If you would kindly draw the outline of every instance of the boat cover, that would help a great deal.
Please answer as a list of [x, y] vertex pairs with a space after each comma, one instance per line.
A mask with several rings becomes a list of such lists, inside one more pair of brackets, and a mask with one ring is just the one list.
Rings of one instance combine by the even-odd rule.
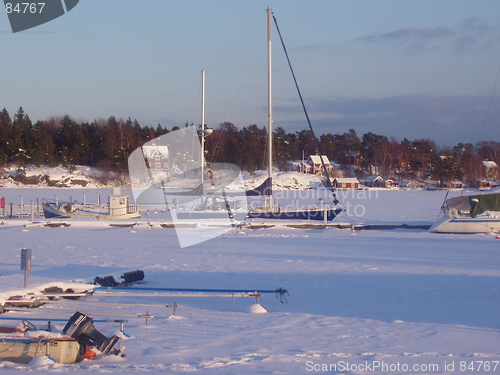
[[469, 196], [469, 198], [471, 209], [471, 216], [474, 217], [486, 211], [500, 211], [500, 193], [493, 194], [489, 194]]

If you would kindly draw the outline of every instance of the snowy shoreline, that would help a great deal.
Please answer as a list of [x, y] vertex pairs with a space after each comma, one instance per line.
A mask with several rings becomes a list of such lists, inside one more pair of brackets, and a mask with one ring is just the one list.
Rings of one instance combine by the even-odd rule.
[[[284, 286], [290, 293], [287, 304], [281, 304], [271, 295], [261, 296], [261, 304], [271, 312], [264, 314], [252, 314], [248, 312], [255, 299], [182, 297], [88, 297], [76, 301], [54, 302], [29, 311], [0, 314], [28, 318], [62, 319], [78, 309], [97, 319], [128, 315], [125, 327], [126, 358], [100, 357], [73, 365], [63, 365], [38, 361], [23, 365], [0, 361], [0, 373], [42, 372], [97, 373], [124, 373], [181, 374], [194, 371], [201, 374], [307, 374], [311, 368], [348, 363], [359, 366], [352, 373], [363, 373], [360, 366], [365, 363], [404, 364], [418, 370], [413, 373], [450, 374], [465, 363], [469, 366], [488, 361], [492, 365], [499, 360], [498, 337], [500, 330], [498, 291], [500, 287], [500, 241], [490, 234], [456, 235], [428, 233], [424, 230], [355, 231], [331, 228], [321, 230], [278, 227], [263, 229], [234, 228], [206, 242], [180, 249], [174, 229], [140, 224], [133, 228], [114, 228], [95, 220], [89, 225], [73, 224], [69, 227], [49, 228], [39, 225], [24, 226], [28, 219], [5, 220], [0, 228], [2, 256], [0, 267], [0, 284], [3, 290], [7, 287], [22, 289], [22, 272], [20, 268], [20, 248], [33, 249], [33, 264], [30, 285], [87, 278], [121, 270], [140, 269], [145, 271], [145, 287], [273, 289]], [[446, 192], [393, 190], [373, 192], [349, 192], [341, 198], [353, 207], [351, 215], [340, 219], [353, 222], [431, 222], [436, 218]], [[22, 192], [32, 200], [43, 194], [55, 194], [55, 189], [4, 189], [0, 193], [13, 200]], [[106, 336], [118, 330], [118, 324], [95, 324]], [[76, 198], [90, 189], [61, 189], [57, 195], [70, 194]], [[161, 222], [168, 213], [153, 212], [141, 220]], [[147, 312], [155, 316], [147, 327], [140, 315]], [[180, 306], [175, 317], [166, 305], [175, 303]], [[436, 364], [435, 371], [421, 371], [429, 364]], [[391, 367], [390, 373], [408, 373]], [[381, 367], [374, 374], [388, 374]], [[338, 368], [333, 373], [349, 373]]]

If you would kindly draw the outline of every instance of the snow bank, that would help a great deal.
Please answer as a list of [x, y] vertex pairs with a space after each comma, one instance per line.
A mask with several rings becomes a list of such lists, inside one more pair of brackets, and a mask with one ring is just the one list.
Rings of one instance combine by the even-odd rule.
[[106, 172], [97, 168], [85, 166], [76, 166], [72, 168], [64, 167], [60, 166], [56, 167], [40, 167], [30, 166], [25, 168], [16, 168], [12, 167], [3, 169], [0, 180], [0, 187], [26, 187], [30, 188], [43, 187], [70, 188], [94, 188], [112, 186], [114, 179], [121, 179], [123, 178], [110, 172]]

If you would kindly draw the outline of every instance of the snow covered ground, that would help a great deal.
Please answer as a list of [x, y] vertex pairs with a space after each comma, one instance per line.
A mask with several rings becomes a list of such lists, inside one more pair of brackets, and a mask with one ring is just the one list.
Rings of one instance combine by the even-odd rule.
[[[0, 229], [0, 291], [22, 289], [23, 277], [20, 267], [20, 248], [33, 249], [33, 265], [29, 287], [50, 282], [93, 277], [123, 270], [142, 269], [146, 274], [144, 287], [215, 288], [266, 290], [282, 287], [289, 291], [288, 303], [282, 304], [271, 294], [265, 294], [259, 302], [269, 310], [268, 314], [248, 313], [255, 298], [191, 297], [88, 297], [74, 301], [57, 301], [26, 312], [11, 312], [0, 316], [31, 318], [67, 318], [78, 309], [97, 319], [126, 319], [124, 344], [126, 357], [101, 357], [74, 365], [61, 365], [38, 359], [29, 364], [0, 363], [0, 374], [19, 374], [25, 372], [87, 374], [97, 373], [208, 374], [298, 374], [319, 373], [342, 374], [485, 374], [500, 372], [499, 334], [500, 330], [500, 241], [490, 234], [466, 235], [433, 234], [422, 230], [374, 230], [356, 231], [336, 229], [313, 230], [278, 227], [263, 229], [232, 229], [218, 237], [190, 247], [180, 248], [174, 230], [158, 226], [169, 214], [154, 210], [133, 228], [113, 228], [100, 221], [75, 222], [69, 227], [50, 228], [29, 223], [27, 219], [5, 219]], [[437, 218], [445, 191], [339, 191], [340, 198], [350, 210], [336, 220], [353, 223], [430, 223]], [[98, 190], [86, 189], [3, 189], [0, 195], [17, 205], [22, 195], [25, 203], [44, 197], [81, 200], [83, 192], [91, 202]], [[96, 327], [108, 336], [119, 331], [118, 323], [95, 323]], [[147, 312], [155, 316], [148, 324], [139, 315]], [[307, 198], [314, 202], [321, 194], [310, 190]], [[169, 305], [175, 302], [180, 306], [175, 317]], [[100, 189], [103, 198], [110, 192]]]

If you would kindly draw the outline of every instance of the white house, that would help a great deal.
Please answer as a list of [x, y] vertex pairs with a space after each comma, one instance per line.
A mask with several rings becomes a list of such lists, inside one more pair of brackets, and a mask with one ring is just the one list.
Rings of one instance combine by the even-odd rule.
[[328, 173], [332, 172], [333, 169], [327, 156], [326, 155], [322, 155], [320, 159], [320, 155], [310, 155], [307, 161], [307, 164], [311, 166], [310, 172], [307, 173], [318, 174], [322, 174], [324, 173], [323, 169], [323, 165], [321, 161], [321, 158], [322, 158], [325, 165]]

